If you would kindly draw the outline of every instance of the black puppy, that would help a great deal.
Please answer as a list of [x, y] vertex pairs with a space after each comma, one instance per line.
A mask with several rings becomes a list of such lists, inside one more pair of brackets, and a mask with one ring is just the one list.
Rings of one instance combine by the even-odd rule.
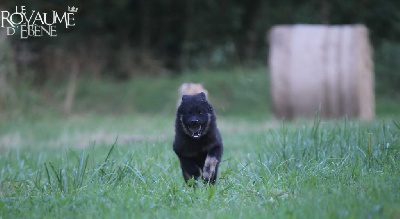
[[216, 117], [212, 105], [208, 102], [204, 93], [195, 94], [195, 95], [182, 95], [182, 101], [177, 111], [175, 125], [175, 139], [173, 144], [173, 148], [179, 159], [182, 170], [183, 176], [186, 182], [193, 177], [196, 181], [201, 176], [205, 184], [207, 183], [215, 184], [217, 176], [218, 168], [223, 152], [223, 146], [221, 136], [216, 124]]

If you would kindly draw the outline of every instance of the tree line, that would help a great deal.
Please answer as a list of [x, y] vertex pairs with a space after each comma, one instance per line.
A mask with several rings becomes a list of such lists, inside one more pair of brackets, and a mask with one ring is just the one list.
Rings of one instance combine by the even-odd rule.
[[68, 1], [57, 0], [49, 1], [43, 0], [31, 1], [25, 0], [17, 1], [7, 0], [0, 4], [1, 9], [12, 10], [15, 6], [24, 5], [30, 10], [49, 11], [65, 11], [68, 5], [79, 8], [75, 18], [75, 28], [58, 28], [58, 37], [38, 37], [22, 40], [15, 37], [8, 37], [11, 45], [8, 50], [14, 57], [15, 74], [19, 77], [29, 74], [34, 82], [40, 85], [49, 80], [67, 77], [73, 66], [78, 66], [79, 74], [120, 79], [125, 79], [142, 74], [161, 74], [167, 72], [174, 74], [197, 68], [209, 68], [228, 67], [236, 65], [262, 65], [267, 63], [268, 49], [267, 34], [272, 25], [301, 23], [318, 24], [343, 24], [364, 23], [370, 30], [370, 36], [375, 48], [381, 48], [383, 44], [399, 45], [400, 33], [400, 1], [392, 0], [385, 1], [367, 0], [346, 1], [336, 0], [245, 0], [116, 0]]

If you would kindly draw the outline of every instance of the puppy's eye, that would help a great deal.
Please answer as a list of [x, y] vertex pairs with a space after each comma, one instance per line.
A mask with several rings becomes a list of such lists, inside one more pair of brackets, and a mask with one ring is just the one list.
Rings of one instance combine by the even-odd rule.
[[199, 115], [202, 115], [202, 112], [199, 112]]
[[188, 112], [187, 115], [190, 116], [191, 114], [191, 112]]

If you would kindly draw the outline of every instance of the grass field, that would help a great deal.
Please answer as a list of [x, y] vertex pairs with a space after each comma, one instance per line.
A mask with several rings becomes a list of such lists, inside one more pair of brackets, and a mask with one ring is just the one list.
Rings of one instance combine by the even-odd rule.
[[[324, 121], [317, 116], [313, 119], [288, 122], [273, 120], [271, 114], [259, 112], [268, 105], [266, 100], [247, 112], [245, 107], [258, 100], [257, 89], [266, 89], [261, 82], [252, 83], [261, 75], [257, 74], [244, 76], [240, 74], [229, 79], [225, 89], [229, 98], [224, 102], [219, 100], [225, 94], [216, 94], [213, 98], [219, 118], [217, 122], [223, 138], [225, 149], [217, 186], [186, 187], [179, 168], [179, 162], [172, 149], [175, 98], [172, 92], [161, 95], [174, 103], [156, 105], [136, 99], [134, 113], [125, 113], [130, 110], [127, 104], [117, 113], [77, 113], [69, 117], [64, 117], [56, 113], [42, 114], [35, 112], [28, 115], [25, 108], [18, 117], [11, 113], [9, 118], [1, 118], [0, 127], [0, 218], [7, 218], [275, 218], [400, 218], [400, 117], [394, 109], [370, 122], [362, 122], [346, 119]], [[92, 104], [101, 107], [95, 96], [89, 101], [90, 88], [85, 89], [77, 100], [78, 108], [83, 111], [90, 107], [83, 104]], [[152, 88], [159, 87], [163, 89], [176, 85], [156, 79]], [[242, 86], [242, 92], [234, 93], [228, 86]], [[218, 77], [222, 80], [227, 76], [210, 76], [219, 87]], [[238, 103], [247, 96], [251, 97], [243, 106]], [[147, 111], [147, 107], [158, 107], [159, 112]], [[243, 78], [247, 78], [248, 84], [239, 85]], [[211, 85], [210, 94], [216, 93], [215, 87]], [[173, 83], [187, 80], [186, 75]], [[122, 104], [123, 100], [114, 100], [113, 104]], [[132, 97], [138, 95], [132, 90]], [[149, 91], [148, 97], [155, 94]]]

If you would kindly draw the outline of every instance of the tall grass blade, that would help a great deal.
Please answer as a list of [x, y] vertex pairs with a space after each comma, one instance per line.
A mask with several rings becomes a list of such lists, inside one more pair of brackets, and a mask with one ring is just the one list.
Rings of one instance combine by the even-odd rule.
[[117, 144], [118, 138], [118, 136], [115, 141], [109, 151], [105, 160], [105, 162], [107, 162], [112, 152]]
[[45, 162], [44, 164], [45, 168], [48, 181], [48, 184], [51, 185], [51, 180], [47, 165], [46, 164]]
[[63, 190], [61, 191], [68, 193], [68, 181], [66, 171], [67, 170], [63, 168], [60, 173], [60, 177], [62, 180], [62, 188]]
[[397, 122], [393, 120], [393, 122], [395, 125], [399, 130], [400, 132], [400, 126]]
[[318, 110], [315, 115], [314, 119], [314, 123], [312, 129], [312, 130], [314, 145], [315, 159], [318, 160], [319, 160], [319, 155], [320, 137], [320, 131], [319, 133], [321, 120], [320, 110]]
[[56, 170], [52, 164], [50, 161], [49, 164], [51, 168], [52, 169], [54, 174], [56, 177], [58, 184], [58, 185], [61, 191], [63, 189], [62, 187], [61, 172], [61, 170], [59, 174], [58, 174]]
[[79, 160], [79, 158], [75, 151], [74, 151], [70, 148], [67, 149], [74, 155], [77, 160], [78, 162]]
[[77, 188], [81, 187], [87, 164], [87, 157], [85, 160], [85, 150], [83, 150], [81, 154], [81, 156], [79, 162], [79, 167], [77, 172], [76, 173], [76, 186]]

